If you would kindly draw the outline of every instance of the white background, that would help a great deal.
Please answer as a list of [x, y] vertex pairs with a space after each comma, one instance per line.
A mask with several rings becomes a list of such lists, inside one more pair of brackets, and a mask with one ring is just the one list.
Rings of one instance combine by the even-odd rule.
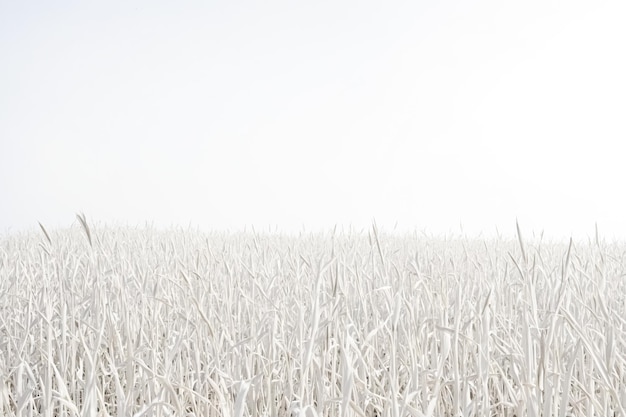
[[37, 228], [37, 220], [50, 228], [71, 226], [78, 211], [97, 223], [165, 226], [190, 224], [206, 229], [275, 228], [290, 231], [330, 228], [336, 224], [368, 227], [374, 218], [383, 230], [421, 230], [440, 234], [461, 229], [468, 234], [514, 233], [516, 217], [523, 229], [557, 237], [593, 235], [596, 221], [603, 236], [626, 237], [623, 145], [626, 135], [626, 3], [622, 1], [220, 1], [192, 2], [125, 1], [0, 1], [0, 232]]

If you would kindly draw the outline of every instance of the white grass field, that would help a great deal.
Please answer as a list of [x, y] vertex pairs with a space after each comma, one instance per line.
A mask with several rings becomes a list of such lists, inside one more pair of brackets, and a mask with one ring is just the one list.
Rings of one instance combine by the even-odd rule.
[[390, 236], [379, 232], [314, 234], [295, 236], [255, 233], [205, 234], [195, 231], [159, 232], [151, 229], [91, 228], [86, 223], [73, 229], [9, 235], [0, 239], [0, 416], [326, 416], [393, 417], [416, 416], [625, 416], [626, 392], [626, 247], [597, 240], [569, 245], [515, 240], [479, 241]]

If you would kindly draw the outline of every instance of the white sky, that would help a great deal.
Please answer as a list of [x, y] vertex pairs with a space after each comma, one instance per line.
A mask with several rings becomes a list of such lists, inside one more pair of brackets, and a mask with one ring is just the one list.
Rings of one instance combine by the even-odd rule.
[[425, 229], [435, 234], [458, 230], [461, 222], [466, 233], [514, 232], [516, 217], [524, 230], [544, 230], [547, 236], [592, 235], [597, 220], [602, 235], [626, 237], [624, 142], [626, 138], [626, 1], [257, 1], [160, 2], [156, 1], [0, 1], [0, 232], [35, 228], [37, 220], [49, 227], [70, 226], [80, 210], [95, 222], [163, 226], [192, 224], [205, 228], [277, 227], [281, 230], [328, 228], [338, 224], [368, 227], [374, 218], [382, 229]]

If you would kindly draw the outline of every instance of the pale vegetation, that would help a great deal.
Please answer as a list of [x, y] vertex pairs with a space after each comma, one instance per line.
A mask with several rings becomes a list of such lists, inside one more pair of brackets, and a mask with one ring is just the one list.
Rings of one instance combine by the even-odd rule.
[[98, 227], [90, 229], [83, 215], [73, 229], [8, 235], [0, 240], [0, 416], [296, 416], [517, 416], [623, 416], [626, 399], [626, 246], [594, 240], [566, 245], [535, 241], [440, 239], [411, 235], [400, 237], [377, 232], [288, 235], [256, 233], [212, 233]]

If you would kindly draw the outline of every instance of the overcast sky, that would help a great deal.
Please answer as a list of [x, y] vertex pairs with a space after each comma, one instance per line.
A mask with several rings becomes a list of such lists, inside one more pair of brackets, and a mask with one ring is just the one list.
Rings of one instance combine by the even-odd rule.
[[596, 221], [602, 235], [626, 237], [624, 144], [626, 139], [626, 1], [206, 1], [202, 2], [120, 1], [0, 1], [0, 231], [16, 231], [37, 227], [37, 220], [51, 228], [71, 226], [78, 211], [94, 222], [165, 226], [190, 224], [205, 228], [277, 227], [283, 231], [332, 227], [336, 224], [367, 228], [374, 218], [380, 227], [441, 233], [463, 229], [467, 234], [514, 232], [516, 217], [523, 228], [559, 237], [592, 235]]

